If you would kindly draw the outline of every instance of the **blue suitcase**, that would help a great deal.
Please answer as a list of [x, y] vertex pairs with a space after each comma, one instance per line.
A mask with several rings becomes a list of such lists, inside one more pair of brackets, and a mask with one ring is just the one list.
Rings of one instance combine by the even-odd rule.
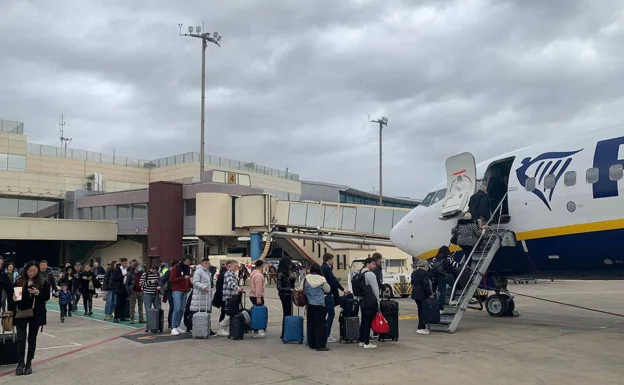
[[266, 306], [261, 305], [257, 305], [252, 307], [250, 315], [251, 315], [251, 330], [262, 330], [266, 331], [268, 324], [268, 310]]
[[304, 324], [304, 318], [300, 316], [286, 316], [284, 320], [284, 334], [283, 343], [296, 342], [302, 345], [304, 338], [303, 326]]

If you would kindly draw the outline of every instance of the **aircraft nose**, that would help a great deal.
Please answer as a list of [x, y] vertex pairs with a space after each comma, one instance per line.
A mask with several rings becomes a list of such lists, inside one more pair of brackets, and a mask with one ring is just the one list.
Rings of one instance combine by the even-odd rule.
[[408, 235], [401, 224], [397, 224], [390, 232], [390, 239], [393, 244], [402, 251], [406, 251], [408, 247], [407, 240], [406, 236]]

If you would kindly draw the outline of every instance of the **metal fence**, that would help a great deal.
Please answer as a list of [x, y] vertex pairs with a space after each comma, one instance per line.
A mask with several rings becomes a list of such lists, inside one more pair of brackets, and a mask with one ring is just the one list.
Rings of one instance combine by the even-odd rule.
[[6, 132], [18, 134], [23, 134], [23, 128], [24, 124], [23, 123], [18, 121], [4, 120], [0, 119], [0, 132]]

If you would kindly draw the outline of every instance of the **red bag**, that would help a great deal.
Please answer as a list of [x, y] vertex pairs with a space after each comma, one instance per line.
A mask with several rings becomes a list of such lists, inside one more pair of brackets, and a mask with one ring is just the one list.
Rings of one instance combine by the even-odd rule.
[[387, 321], [381, 312], [378, 312], [374, 318], [372, 325], [372, 329], [374, 333], [381, 334], [386, 334], [390, 332], [390, 328], [388, 323]]

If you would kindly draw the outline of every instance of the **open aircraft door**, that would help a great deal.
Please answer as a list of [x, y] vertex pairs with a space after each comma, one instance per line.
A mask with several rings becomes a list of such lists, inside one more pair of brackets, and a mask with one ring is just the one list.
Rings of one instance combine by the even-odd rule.
[[448, 158], [445, 163], [447, 178], [447, 189], [445, 197], [443, 201], [441, 212], [441, 218], [445, 218], [452, 217], [468, 210], [468, 205], [470, 197], [476, 192], [476, 164], [474, 156], [470, 153], [466, 152]]

